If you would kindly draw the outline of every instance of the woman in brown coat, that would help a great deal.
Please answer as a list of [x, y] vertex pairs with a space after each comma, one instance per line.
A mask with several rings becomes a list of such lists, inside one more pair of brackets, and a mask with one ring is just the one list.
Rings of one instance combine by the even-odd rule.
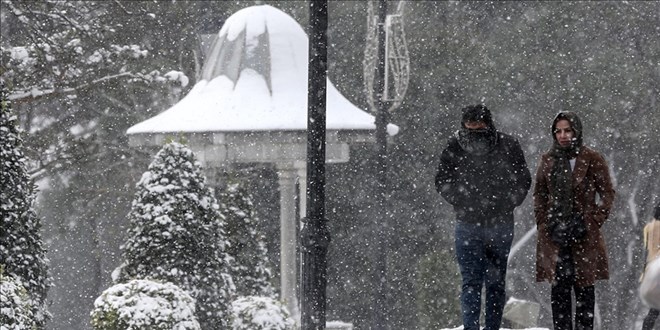
[[602, 155], [592, 149], [582, 145], [582, 126], [578, 116], [571, 112], [562, 112], [557, 115], [552, 124], [553, 146], [550, 151], [542, 155], [536, 174], [536, 181], [533, 194], [535, 218], [538, 231], [536, 271], [537, 282], [547, 281], [551, 283], [551, 300], [554, 330], [573, 330], [572, 314], [571, 291], [575, 291], [576, 301], [575, 329], [593, 329], [593, 322], [595, 299], [594, 284], [596, 280], [605, 280], [609, 279], [607, 256], [605, 242], [600, 228], [608, 218], [615, 194], [611, 181], [607, 164]]

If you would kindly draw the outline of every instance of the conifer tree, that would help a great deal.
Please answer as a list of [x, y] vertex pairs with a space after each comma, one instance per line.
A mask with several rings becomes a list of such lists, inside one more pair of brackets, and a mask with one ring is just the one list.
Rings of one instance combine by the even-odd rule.
[[5, 330], [30, 330], [36, 328], [35, 318], [32, 312], [32, 307], [27, 292], [21, 282], [11, 275], [5, 275], [2, 265], [0, 265], [0, 329]]
[[229, 318], [228, 309], [235, 289], [231, 276], [231, 258], [226, 252], [226, 241], [224, 229], [224, 216], [220, 213], [217, 201], [212, 192], [206, 185], [201, 166], [190, 149], [181, 144], [173, 142], [166, 145], [160, 150], [137, 185], [137, 190], [129, 216], [130, 225], [128, 241], [121, 247], [126, 262], [115, 271], [115, 282], [124, 283], [132, 279], [155, 279], [165, 282], [171, 282], [187, 291], [196, 300], [197, 308], [196, 315], [203, 329], [225, 329]]
[[1, 83], [0, 108], [0, 217], [0, 262], [3, 266], [7, 276], [14, 276], [27, 291], [28, 300], [35, 323], [35, 328], [42, 329], [48, 316], [45, 305], [45, 301], [48, 288], [47, 265], [43, 243], [40, 234], [41, 223], [33, 207], [35, 196], [35, 187], [28, 174], [26, 160], [22, 151], [22, 139], [17, 117], [13, 114], [4, 83]]
[[229, 255], [233, 257], [235, 261], [234, 273], [231, 274], [236, 284], [238, 296], [260, 296], [273, 297], [274, 290], [270, 282], [271, 272], [268, 265], [267, 251], [263, 234], [258, 231], [258, 219], [254, 211], [254, 207], [251, 196], [239, 181], [228, 183], [224, 190], [220, 191], [218, 197], [222, 213], [226, 215], [226, 230], [229, 244], [228, 251]]

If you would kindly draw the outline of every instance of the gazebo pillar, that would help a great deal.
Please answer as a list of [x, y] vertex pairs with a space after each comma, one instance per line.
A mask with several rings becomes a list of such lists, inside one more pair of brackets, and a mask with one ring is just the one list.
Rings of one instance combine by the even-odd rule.
[[[302, 161], [297, 161], [293, 163], [297, 170], [298, 186], [298, 210], [297, 227], [298, 229], [302, 228], [302, 218], [306, 216], [307, 182], [307, 175], [306, 162]], [[297, 280], [296, 284], [298, 289], [301, 289], [302, 262], [298, 263], [296, 268], [297, 274]], [[302, 321], [301, 318], [302, 316], [300, 308], [300, 302], [302, 298], [301, 296], [297, 296], [298, 300], [297, 302], [298, 309], [296, 309], [297, 314], [295, 316], [296, 321], [300, 325]], [[296, 256], [302, 258], [302, 251], [296, 249]], [[297, 231], [297, 236], [299, 236], [299, 231]]]
[[[303, 162], [297, 162], [294, 166], [298, 169], [297, 173], [298, 177], [299, 199], [299, 212], [298, 212], [300, 219], [306, 215], [306, 199], [307, 179], [307, 175], [306, 164]], [[301, 225], [301, 223], [298, 224]]]
[[[279, 184], [280, 202], [280, 280], [281, 298], [298, 326], [300, 323], [300, 313], [298, 299], [298, 287], [297, 246], [297, 230], [299, 221], [296, 210], [296, 182], [301, 169], [295, 166], [294, 162], [284, 162], [276, 164]], [[304, 199], [304, 193], [300, 193], [301, 206]]]

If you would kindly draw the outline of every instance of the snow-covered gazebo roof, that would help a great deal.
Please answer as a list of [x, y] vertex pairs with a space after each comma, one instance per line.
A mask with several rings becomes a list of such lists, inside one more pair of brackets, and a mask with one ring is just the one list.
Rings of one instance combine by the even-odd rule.
[[[133, 126], [126, 131], [130, 135], [144, 133], [270, 131], [286, 131], [307, 130], [307, 120], [308, 38], [301, 26], [289, 15], [269, 5], [247, 7], [232, 15], [226, 22], [213, 42], [202, 72], [202, 78], [183, 99], [171, 108], [158, 115]], [[327, 103], [326, 118], [328, 130], [375, 130], [374, 117], [351, 103], [327, 80]], [[387, 128], [390, 135], [398, 133], [398, 127], [391, 124]]]

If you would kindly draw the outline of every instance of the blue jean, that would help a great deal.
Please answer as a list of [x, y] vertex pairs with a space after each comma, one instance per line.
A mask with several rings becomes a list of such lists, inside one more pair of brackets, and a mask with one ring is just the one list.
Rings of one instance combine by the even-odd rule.
[[472, 223], [458, 222], [455, 229], [455, 240], [456, 254], [462, 278], [461, 306], [464, 330], [478, 330], [481, 301], [481, 292], [484, 285], [486, 290], [485, 319], [485, 330], [498, 330], [501, 324], [503, 309], [506, 301], [505, 284], [507, 261], [513, 238], [514, 230], [514, 223], [495, 224], [486, 226]]

